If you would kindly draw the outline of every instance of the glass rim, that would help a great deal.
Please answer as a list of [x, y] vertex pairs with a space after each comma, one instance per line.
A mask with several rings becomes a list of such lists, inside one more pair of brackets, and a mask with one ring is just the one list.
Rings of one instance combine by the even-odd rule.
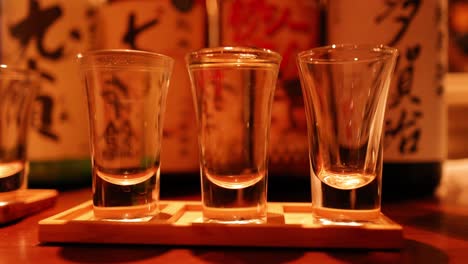
[[279, 64], [282, 60], [282, 56], [277, 52], [270, 49], [262, 48], [251, 47], [237, 46], [222, 46], [218, 47], [204, 48], [188, 53], [185, 57], [187, 64], [211, 63], [228, 62], [245, 62], [268, 63], [275, 63]]
[[6, 74], [22, 77], [20, 78], [24, 79], [28, 79], [37, 80], [40, 78], [39, 77], [38, 73], [37, 73], [32, 70], [24, 68], [17, 67], [15, 66], [11, 66], [7, 64], [0, 64], [0, 77], [5, 75]]
[[[343, 63], [347, 63], [366, 62], [373, 61], [384, 58], [385, 59], [390, 59], [398, 55], [398, 49], [382, 44], [330, 44], [332, 45], [322, 46], [314, 48], [297, 53], [297, 59], [302, 62], [330, 64]], [[367, 54], [376, 54], [364, 59], [360, 59], [357, 57], [350, 56], [349, 58], [331, 58], [324, 58], [314, 57], [318, 55], [329, 54], [333, 51], [366, 51], [370, 52]]]
[[[143, 67], [141, 66], [150, 67], [158, 67], [168, 65], [170, 66], [174, 64], [174, 60], [172, 57], [162, 54], [154, 52], [140, 50], [126, 49], [97, 49], [78, 53], [76, 56], [78, 62], [82, 68], [101, 68], [124, 67]], [[123, 55], [140, 59], [137, 64], [135, 61], [116, 59], [112, 60], [112, 59], [100, 62], [96, 61], [96, 60], [101, 57], [105, 58], [108, 57], [110, 58], [117, 55]]]

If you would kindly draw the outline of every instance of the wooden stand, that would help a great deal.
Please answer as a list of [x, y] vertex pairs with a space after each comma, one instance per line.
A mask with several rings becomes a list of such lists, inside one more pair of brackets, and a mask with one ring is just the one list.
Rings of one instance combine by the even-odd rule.
[[25, 189], [16, 191], [4, 193], [0, 193], [0, 224], [4, 224], [38, 212], [50, 207], [55, 203], [58, 194], [56, 190], [40, 189]]
[[402, 227], [389, 219], [382, 214], [375, 223], [359, 225], [325, 225], [315, 224], [312, 218], [312, 209], [309, 203], [268, 203], [268, 209], [267, 224], [224, 224], [204, 223], [202, 219], [201, 202], [169, 201], [160, 201], [161, 212], [150, 220], [143, 222], [131, 222], [98, 220], [94, 216], [92, 202], [89, 201], [73, 208], [39, 222], [39, 240], [44, 243], [52, 242], [65, 243], [95, 243], [128, 244], [181, 245], [238, 246], [267, 247], [343, 248], [390, 249], [400, 249], [403, 245], [403, 238]]

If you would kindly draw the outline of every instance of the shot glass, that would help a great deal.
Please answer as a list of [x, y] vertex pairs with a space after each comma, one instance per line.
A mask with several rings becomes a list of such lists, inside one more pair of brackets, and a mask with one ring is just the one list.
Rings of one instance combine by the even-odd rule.
[[131, 221], [146, 220], [158, 213], [159, 192], [160, 157], [163, 121], [167, 91], [174, 62], [172, 58], [160, 54], [131, 50], [97, 50], [78, 55], [80, 70], [86, 91], [88, 106], [92, 168], [92, 181], [94, 214], [97, 219], [111, 219]]
[[32, 106], [38, 90], [38, 81], [34, 74], [28, 71], [10, 67], [6, 65], [0, 65], [0, 193], [9, 192], [26, 188], [29, 169], [29, 165], [27, 155], [27, 139], [29, 131]]
[[261, 223], [266, 221], [267, 201], [268, 147], [272, 103], [281, 57], [278, 53], [269, 50], [238, 47], [220, 47], [199, 50], [187, 55], [186, 60], [188, 66], [198, 127], [203, 216], [205, 222], [231, 223]]
[[304, 98], [308, 129], [313, 213], [317, 221], [322, 223], [371, 222], [379, 217], [381, 205], [382, 157], [382, 130], [387, 97], [391, 78], [398, 52], [396, 49], [380, 45], [353, 45], [334, 45], [312, 49], [298, 54], [297, 60]]

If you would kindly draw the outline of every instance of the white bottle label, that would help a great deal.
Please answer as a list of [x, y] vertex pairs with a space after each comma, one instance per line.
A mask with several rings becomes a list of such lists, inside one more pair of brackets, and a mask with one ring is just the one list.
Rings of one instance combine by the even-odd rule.
[[1, 1], [1, 17], [0, 46], [2, 62], [8, 64], [31, 69], [40, 75], [40, 90], [33, 107], [32, 120], [32, 125], [29, 135], [29, 156], [31, 160], [39, 161], [43, 160], [84, 159], [89, 157], [89, 151], [86, 104], [84, 97], [84, 89], [81, 83], [75, 59], [76, 54], [84, 50], [90, 42], [86, 22], [90, 14], [87, 1], [43, 0], [39, 1], [15, 0], [15, 1]]
[[113, 49], [117, 48], [147, 50], [167, 55], [175, 59], [174, 68], [170, 82], [166, 103], [161, 154], [161, 171], [166, 172], [193, 172], [199, 170], [198, 155], [197, 131], [192, 97], [190, 89], [190, 82], [185, 63], [184, 56], [189, 52], [204, 47], [205, 27], [205, 12], [204, 5], [199, 1], [133, 1], [129, 0], [108, 3], [101, 6], [97, 15], [98, 19], [97, 41], [99, 48]]
[[388, 99], [384, 127], [384, 160], [388, 162], [410, 162], [419, 161], [423, 162], [440, 161], [446, 157], [446, 112], [443, 91], [443, 79], [446, 68], [446, 5], [444, 1], [435, 0], [423, 1], [368, 1], [330, 0], [328, 8], [328, 40], [330, 44], [349, 43], [363, 43], [384, 44], [398, 48], [399, 56], [396, 69], [393, 77]]

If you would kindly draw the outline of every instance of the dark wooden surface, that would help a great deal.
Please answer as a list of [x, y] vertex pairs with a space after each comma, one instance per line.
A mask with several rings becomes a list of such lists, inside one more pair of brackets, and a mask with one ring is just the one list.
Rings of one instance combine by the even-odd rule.
[[[90, 188], [62, 191], [54, 207], [24, 219], [0, 227], [0, 263], [228, 263], [376, 263], [468, 263], [468, 198], [468, 188], [461, 188], [460, 178], [443, 180], [442, 186], [435, 197], [409, 201], [387, 202], [383, 204], [383, 210], [386, 215], [404, 226], [405, 246], [401, 251], [337, 250], [263, 248], [203, 247], [144, 246], [138, 245], [119, 246], [109, 245], [48, 244], [44, 246], [38, 242], [38, 221], [63, 211], [90, 199], [91, 195]], [[162, 199], [199, 200], [198, 189], [185, 187], [183, 191], [166, 192], [162, 194]], [[292, 197], [295, 202], [300, 199], [297, 193], [293, 195], [286, 194], [276, 194], [274, 198]], [[174, 183], [170, 188], [175, 188]]]

